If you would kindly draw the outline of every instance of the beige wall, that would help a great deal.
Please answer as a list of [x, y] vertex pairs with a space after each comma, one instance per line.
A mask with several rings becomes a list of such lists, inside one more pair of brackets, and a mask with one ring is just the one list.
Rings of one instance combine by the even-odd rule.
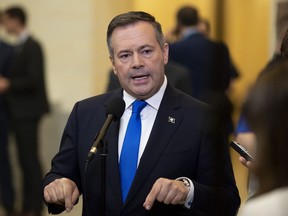
[[253, 1], [247, 0], [225, 0], [225, 7], [224, 38], [228, 45], [234, 61], [241, 72], [241, 76], [234, 85], [233, 92], [231, 93], [231, 97], [237, 109], [241, 107], [242, 102], [249, 88], [257, 76], [259, 72], [267, 63], [271, 55], [271, 41], [273, 37], [272, 22], [272, 5], [273, 1], [269, 0], [257, 0]]
[[43, 0], [36, 1], [32, 0], [23, 0], [19, 1], [9, 0], [1, 0], [0, 7], [4, 8], [11, 5], [18, 4], [24, 7], [29, 15], [29, 29], [35, 37], [37, 37], [42, 43], [44, 48], [46, 59], [46, 69], [47, 85], [50, 99], [52, 104], [57, 103], [60, 108], [66, 111], [70, 111], [75, 101], [86, 97], [92, 94], [94, 74], [96, 70], [96, 52], [95, 45], [96, 27], [94, 22], [96, 3], [93, 1], [85, 1], [85, 3], [74, 0], [51, 0], [47, 1]]
[[95, 58], [96, 65], [96, 69], [94, 75], [94, 80], [96, 81], [94, 86], [93, 93], [100, 93], [104, 92], [107, 82], [107, 73], [111, 68], [111, 64], [109, 59], [109, 55], [106, 44], [106, 33], [107, 27], [111, 19], [116, 15], [127, 11], [132, 10], [132, 1], [128, 0], [120, 1], [116, 0], [107, 0], [103, 1], [99, 0], [95, 0], [96, 4], [95, 5], [96, 9], [95, 20], [92, 21], [96, 28], [96, 60]]

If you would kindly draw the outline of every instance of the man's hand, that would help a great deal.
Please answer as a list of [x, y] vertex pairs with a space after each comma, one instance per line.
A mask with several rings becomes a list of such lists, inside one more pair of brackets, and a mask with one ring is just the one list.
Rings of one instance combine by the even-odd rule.
[[247, 161], [244, 157], [240, 156], [239, 159], [239, 161], [251, 171], [253, 171], [254, 165], [253, 167], [253, 162], [249, 161]]
[[167, 179], [163, 178], [159, 178], [154, 184], [150, 192], [146, 198], [145, 202], [143, 205], [146, 210], [150, 210], [152, 207], [155, 201], [156, 200], [160, 202], [164, 202], [166, 204], [171, 204], [175, 205], [180, 204], [184, 204], [186, 199], [189, 192], [189, 189], [180, 181]]
[[44, 197], [46, 202], [49, 203], [53, 203], [65, 206], [66, 212], [70, 212], [79, 197], [79, 191], [75, 183], [71, 180], [67, 178], [62, 178], [60, 179], [56, 179], [56, 180], [52, 182], [44, 188]]
[[5, 92], [9, 89], [10, 85], [10, 83], [9, 79], [5, 78], [0, 75], [0, 93], [4, 93]]

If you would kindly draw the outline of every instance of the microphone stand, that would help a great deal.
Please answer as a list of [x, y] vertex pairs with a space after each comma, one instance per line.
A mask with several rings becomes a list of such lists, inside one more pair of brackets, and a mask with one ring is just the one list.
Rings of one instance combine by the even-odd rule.
[[[101, 167], [101, 177], [100, 181], [101, 186], [100, 197], [100, 208], [99, 210], [100, 216], [105, 216], [106, 214], [105, 208], [106, 204], [106, 169], [107, 171], [106, 165], [108, 152], [108, 148], [107, 141], [100, 139], [99, 144], [99, 148], [101, 160], [100, 159]], [[86, 161], [85, 172], [84, 189], [87, 193], [86, 189], [87, 185], [87, 170], [89, 163], [92, 159], [95, 154], [96, 154], [97, 150], [97, 148], [95, 148], [93, 155], [89, 157], [88, 158]], [[85, 205], [86, 212], [88, 213], [87, 202]], [[97, 134], [96, 139], [97, 137], [100, 134]], [[88, 194], [86, 193], [85, 193], [86, 195]]]
[[102, 140], [100, 142], [102, 148], [101, 149], [101, 185], [100, 202], [100, 216], [105, 216], [106, 214], [105, 210], [106, 202], [106, 165], [108, 150], [107, 142]]
[[[108, 150], [107, 142], [103, 140], [105, 136], [107, 131], [113, 120], [120, 119], [125, 109], [125, 104], [124, 100], [119, 98], [115, 98], [115, 99], [111, 101], [108, 105], [106, 110], [107, 116], [105, 121], [101, 129], [98, 133], [94, 140], [94, 142], [89, 153], [88, 154], [86, 161], [85, 170], [84, 188], [84, 192], [86, 191], [87, 175], [87, 170], [89, 163], [93, 158], [95, 155], [97, 151], [98, 146], [99, 146], [101, 163], [101, 178], [100, 205], [99, 210], [100, 216], [105, 216], [106, 212], [105, 213], [106, 201], [106, 162], [107, 158]], [[87, 205], [83, 207], [86, 211], [88, 213]]]

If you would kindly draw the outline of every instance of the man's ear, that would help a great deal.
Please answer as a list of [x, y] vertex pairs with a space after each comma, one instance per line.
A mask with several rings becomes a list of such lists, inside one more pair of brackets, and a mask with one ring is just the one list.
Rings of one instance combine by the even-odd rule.
[[168, 62], [169, 54], [169, 47], [168, 43], [165, 43], [163, 47], [163, 54], [164, 60], [163, 58], [164, 61], [165, 66]]
[[116, 76], [117, 74], [117, 72], [115, 66], [115, 62], [113, 57], [109, 56], [112, 66], [113, 71]]

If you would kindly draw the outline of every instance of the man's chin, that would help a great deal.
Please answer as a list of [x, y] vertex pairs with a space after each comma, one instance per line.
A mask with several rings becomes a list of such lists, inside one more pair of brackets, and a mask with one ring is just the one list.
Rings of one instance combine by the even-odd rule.
[[140, 99], [147, 99], [153, 95], [151, 91], [144, 89], [146, 90], [137, 90], [133, 92], [133, 96]]

